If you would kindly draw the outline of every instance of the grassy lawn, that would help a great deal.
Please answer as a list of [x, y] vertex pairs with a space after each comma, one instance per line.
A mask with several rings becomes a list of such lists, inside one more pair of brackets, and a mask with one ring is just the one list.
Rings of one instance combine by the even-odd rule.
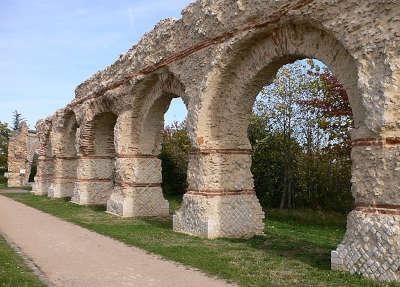
[[[345, 229], [345, 217], [337, 214], [327, 214], [316, 211], [278, 211], [274, 210], [269, 212], [265, 235], [256, 237], [250, 240], [230, 239], [207, 240], [172, 232], [172, 219], [125, 219], [114, 217], [103, 212], [104, 207], [83, 207], [72, 204], [64, 200], [53, 200], [28, 194], [7, 194], [12, 198], [23, 203], [100, 233], [112, 237], [129, 245], [133, 245], [164, 257], [199, 269], [205, 272], [237, 283], [243, 286], [400, 286], [400, 284], [388, 284], [378, 283], [345, 273], [330, 271], [330, 253], [342, 239]], [[175, 208], [180, 205], [176, 197], [171, 204]]]
[[28, 267], [24, 264], [23, 260], [6, 242], [1, 236], [0, 238], [0, 286], [3, 287], [7, 286], [8, 287], [34, 287], [38, 286], [44, 287], [45, 285], [39, 281], [39, 280]]
[[32, 187], [31, 186], [15, 187], [7, 187], [7, 184], [5, 183], [0, 183], [0, 193], [3, 190], [11, 191], [14, 190], [26, 190], [31, 191], [32, 189]]

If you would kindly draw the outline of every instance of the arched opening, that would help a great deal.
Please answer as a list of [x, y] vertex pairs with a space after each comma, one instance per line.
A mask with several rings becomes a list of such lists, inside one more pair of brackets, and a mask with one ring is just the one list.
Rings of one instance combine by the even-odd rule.
[[93, 138], [94, 155], [99, 156], [115, 157], [114, 134], [114, 128], [116, 123], [117, 117], [114, 113], [109, 112], [105, 112], [95, 116], [93, 120], [94, 126], [94, 140]]
[[140, 139], [141, 147], [141, 153], [150, 154], [157, 158], [147, 163], [153, 165], [153, 170], [157, 170], [160, 174], [153, 180], [158, 180], [161, 184], [162, 191], [165, 198], [172, 202], [171, 208], [174, 209], [181, 199], [187, 188], [187, 171], [188, 159], [191, 148], [190, 140], [188, 134], [186, 121], [187, 109], [183, 99], [174, 93], [164, 92], [154, 101], [149, 109], [143, 122], [142, 131]]
[[39, 156], [36, 152], [33, 156], [32, 161], [30, 167], [29, 179], [28, 180], [29, 183], [33, 183], [35, 180], [34, 180], [37, 173], [38, 164], [38, 160]]
[[189, 158], [189, 154], [191, 150], [191, 143], [188, 133], [186, 120], [187, 114], [187, 109], [185, 104], [181, 98], [173, 98], [167, 110], [164, 115], [164, 128], [162, 140], [162, 148], [159, 157], [161, 159], [162, 177], [162, 187], [164, 196], [170, 201], [172, 211], [176, 208], [182, 199], [182, 197], [187, 188], [187, 171]]
[[[140, 96], [136, 97], [131, 109], [121, 113], [118, 119], [116, 130], [118, 135], [117, 146], [117, 158], [116, 162], [117, 172], [117, 182], [113, 193], [107, 204], [107, 212], [125, 217], [152, 216], [167, 216], [169, 212], [169, 205], [163, 194], [162, 157], [162, 143], [165, 136], [164, 125], [164, 116], [174, 99], [180, 98], [184, 100], [184, 89], [181, 83], [170, 73], [151, 76], [145, 80], [140, 90]], [[182, 110], [178, 108], [174, 115], [180, 119]], [[168, 124], [172, 124], [174, 116]]]
[[353, 123], [352, 112], [345, 89], [325, 64], [317, 60], [309, 59], [304, 59], [282, 66], [278, 71], [272, 83], [262, 88], [256, 99], [249, 124], [248, 133], [252, 151], [252, 172], [257, 196], [264, 209], [272, 208], [289, 209], [310, 209], [328, 212], [334, 211], [345, 214], [351, 210], [354, 204], [354, 200], [351, 193], [351, 138], [350, 133]]
[[55, 155], [55, 173], [53, 187], [53, 193], [48, 195], [55, 198], [68, 198], [72, 197], [75, 183], [77, 179], [77, 166], [78, 164], [76, 143], [77, 141], [77, 132], [79, 128], [74, 111], [66, 111], [63, 117], [62, 126], [55, 131], [56, 136], [61, 144], [61, 147]]
[[52, 141], [50, 134], [50, 128], [45, 121], [38, 124], [38, 129], [43, 131], [39, 135], [39, 152], [38, 163], [37, 174], [35, 178], [35, 182], [33, 185], [32, 192], [36, 195], [52, 195], [53, 189], [52, 187], [54, 179], [54, 157]]
[[105, 205], [110, 197], [116, 183], [115, 162], [116, 153], [114, 139], [115, 127], [117, 120], [117, 116], [111, 112], [100, 112], [82, 124], [79, 130], [79, 135], [78, 172], [78, 176], [71, 201], [81, 205]]
[[89, 201], [90, 204], [105, 204], [107, 201], [115, 185], [115, 157], [116, 155], [114, 141], [114, 128], [118, 117], [113, 113], [109, 112], [104, 112], [95, 116], [92, 122], [93, 126], [93, 153], [88, 156], [92, 157], [93, 163], [91, 173], [91, 177], [93, 181], [93, 191], [90, 196]]

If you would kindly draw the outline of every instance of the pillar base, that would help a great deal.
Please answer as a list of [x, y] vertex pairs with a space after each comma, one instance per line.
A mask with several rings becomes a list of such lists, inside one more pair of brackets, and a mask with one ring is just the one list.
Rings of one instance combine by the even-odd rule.
[[47, 195], [50, 189], [51, 185], [51, 181], [35, 181], [33, 185], [31, 193], [38, 196], [43, 196]]
[[9, 172], [8, 174], [7, 185], [8, 187], [13, 188], [21, 188], [28, 185], [28, 184], [23, 177], [20, 176], [19, 173], [13, 173]]
[[237, 193], [213, 195], [209, 195], [190, 192], [184, 195], [182, 206], [176, 213], [173, 218], [173, 229], [174, 231], [211, 239], [222, 237], [235, 238], [249, 238], [254, 236], [263, 234], [264, 226], [263, 220], [265, 215], [257, 198], [254, 193]]
[[169, 215], [169, 205], [168, 201], [164, 199], [161, 187], [142, 187], [122, 188], [118, 187], [107, 202], [107, 212], [118, 216], [127, 217], [164, 217]]
[[400, 281], [400, 214], [393, 213], [389, 212], [386, 214], [375, 212], [369, 212], [354, 210], [348, 215], [346, 236], [343, 241], [336, 250], [331, 252], [331, 266], [333, 270], [349, 272], [353, 274], [360, 274], [369, 278], [381, 281]]
[[58, 182], [60, 183], [55, 183], [52, 185], [48, 194], [48, 197], [53, 198], [63, 198], [72, 197], [73, 195], [74, 188], [75, 184], [75, 182]]
[[81, 205], [105, 205], [111, 194], [113, 189], [113, 184], [110, 180], [110, 182], [77, 182], [75, 186], [71, 200], [71, 202]]

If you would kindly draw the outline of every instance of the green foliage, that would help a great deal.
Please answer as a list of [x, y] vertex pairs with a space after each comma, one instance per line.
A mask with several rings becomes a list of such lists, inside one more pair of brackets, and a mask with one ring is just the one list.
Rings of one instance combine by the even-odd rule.
[[264, 207], [299, 208], [321, 208], [345, 212], [351, 209], [353, 201], [350, 191], [351, 165], [350, 155], [351, 145], [349, 132], [352, 122], [352, 115], [346, 92], [337, 80], [327, 69], [323, 69], [312, 60], [308, 60], [284, 66], [278, 71], [275, 81], [270, 85], [265, 87], [258, 96], [250, 122], [248, 132], [253, 151], [252, 171], [254, 176], [256, 192], [261, 202]]
[[169, 195], [184, 194], [187, 184], [187, 175], [188, 157], [191, 147], [190, 141], [186, 129], [185, 122], [181, 123], [176, 122], [164, 129], [162, 151], [159, 158], [162, 160], [162, 166], [163, 190], [165, 194]]
[[8, 180], [4, 177], [4, 172], [8, 171], [7, 170], [8, 152], [8, 142], [11, 132], [6, 123], [4, 123], [0, 122], [0, 183], [4, 183]]

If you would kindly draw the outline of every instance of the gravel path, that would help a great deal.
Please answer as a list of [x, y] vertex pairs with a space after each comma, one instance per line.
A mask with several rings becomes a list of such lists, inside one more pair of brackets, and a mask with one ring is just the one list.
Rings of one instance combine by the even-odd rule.
[[232, 286], [221, 280], [210, 278], [198, 271], [189, 269], [172, 262], [167, 261], [146, 253], [142, 250], [134, 247], [129, 247], [117, 241], [90, 231], [14, 201], [6, 197], [0, 195], [0, 231], [30, 259], [41, 270], [52, 286], [61, 286], [65, 287], [78, 286], [98, 287], [103, 286], [116, 286], [120, 287], [131, 286], [145, 287], [149, 286], [166, 287], [191, 287], [199, 286], [203, 287]]

